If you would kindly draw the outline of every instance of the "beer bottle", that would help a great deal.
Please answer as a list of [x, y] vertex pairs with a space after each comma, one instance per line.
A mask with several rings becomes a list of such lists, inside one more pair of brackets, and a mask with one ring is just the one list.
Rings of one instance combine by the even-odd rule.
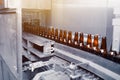
[[56, 27], [55, 32], [55, 41], [58, 41], [58, 29]]
[[42, 36], [44, 36], [44, 27], [42, 25]]
[[48, 34], [48, 29], [49, 28], [45, 27], [45, 38], [47, 38]]
[[98, 39], [98, 35], [95, 35], [94, 38], [93, 45], [93, 49], [97, 51], [98, 51], [98, 45], [99, 47]]
[[37, 26], [35, 26], [35, 35], [37, 35]]
[[106, 57], [107, 53], [107, 48], [106, 37], [102, 37], [101, 47], [100, 50], [103, 56]]
[[68, 31], [64, 30], [63, 35], [63, 42], [66, 43], [67, 43], [67, 32]]
[[72, 32], [70, 30], [68, 33], [68, 44], [71, 45], [72, 43]]
[[45, 34], [45, 27], [42, 27], [43, 31], [42, 29], [42, 35], [44, 38]]
[[74, 44], [75, 46], [78, 45], [78, 32], [75, 32], [74, 40]]
[[91, 48], [92, 46], [92, 41], [91, 34], [88, 34], [87, 41], [87, 48]]
[[40, 25], [39, 30], [39, 35], [42, 36], [42, 27]]
[[48, 28], [48, 38], [51, 39], [51, 28]]
[[83, 33], [80, 33], [79, 44], [80, 47], [84, 46], [84, 37]]
[[54, 40], [54, 36], [55, 32], [54, 33], [54, 28], [52, 26], [51, 36], [52, 34], [51, 39]]
[[37, 35], [39, 35], [39, 27], [37, 25]]
[[63, 42], [63, 30], [60, 30], [59, 35], [59, 41], [62, 42]]

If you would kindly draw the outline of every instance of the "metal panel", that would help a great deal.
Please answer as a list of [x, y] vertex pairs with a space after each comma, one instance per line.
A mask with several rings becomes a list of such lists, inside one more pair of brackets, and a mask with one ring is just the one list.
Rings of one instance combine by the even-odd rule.
[[3, 73], [2, 64], [2, 60], [0, 60], [0, 80], [3, 80]]
[[16, 32], [17, 34], [16, 29], [16, 25], [17, 27], [16, 22], [17, 24], [16, 19], [16, 14], [1, 14], [0, 17], [0, 25], [1, 23], [0, 28], [0, 44], [1, 42], [0, 49], [1, 53], [0, 54], [2, 56], [6, 63], [9, 67], [10, 69], [13, 73], [13, 74], [17, 76], [17, 73], [16, 68], [17, 66], [16, 63], [17, 65], [16, 58], [17, 60], [16, 56], [16, 52], [17, 54], [16, 49], [17, 49], [16, 44], [17, 46], [16, 37]]
[[17, 80], [13, 73], [12, 73], [7, 65], [1, 56], [0, 57], [0, 80]]
[[3, 73], [3, 80], [9, 80], [9, 74], [8, 69], [5, 63], [2, 61]]

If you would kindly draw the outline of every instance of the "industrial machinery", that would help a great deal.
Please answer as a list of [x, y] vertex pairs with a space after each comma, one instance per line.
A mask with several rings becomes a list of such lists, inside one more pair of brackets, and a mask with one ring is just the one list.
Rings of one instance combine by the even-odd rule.
[[120, 80], [120, 23], [120, 4], [119, 0], [0, 0], [0, 80]]
[[[119, 66], [119, 61], [114, 62], [114, 59], [111, 59], [114, 54], [116, 53], [113, 53], [113, 55], [109, 56], [108, 53], [103, 54], [102, 51], [100, 52], [93, 48], [93, 50], [83, 46], [80, 48], [77, 47], [73, 44], [68, 44], [70, 45], [64, 44], [65, 43], [59, 41], [55, 42], [49, 37], [46, 38], [45, 36], [42, 37], [38, 36], [28, 33], [24, 32], [23, 35], [23, 46], [24, 50], [23, 57], [27, 58], [23, 60], [23, 76], [24, 74], [23, 80], [109, 80], [119, 80], [120, 76], [119, 75], [120, 71], [119, 70], [120, 64]], [[40, 46], [44, 46], [46, 50], [46, 52], [44, 52], [44, 48], [42, 48], [41, 50]], [[39, 46], [35, 47], [34, 48], [34, 44], [36, 44]], [[46, 44], [48, 44], [52, 46], [49, 46], [45, 47], [46, 46]], [[107, 56], [111, 57], [110, 59], [106, 58], [109, 57]], [[113, 64], [118, 66], [110, 66], [113, 65]], [[41, 44], [45, 44], [45, 45], [39, 45]], [[99, 60], [95, 60], [98, 59], [99, 57]], [[45, 53], [48, 52], [47, 54]], [[104, 62], [99, 62], [102, 61]], [[106, 64], [108, 65], [103, 65]], [[51, 36], [50, 34], [49, 36]], [[31, 46], [29, 46], [30, 44]], [[59, 40], [59, 37], [58, 38]], [[32, 45], [31, 44], [32, 42]], [[85, 46], [85, 43], [84, 44]], [[39, 51], [40, 50], [42, 51]], [[27, 54], [29, 55], [26, 55]]]

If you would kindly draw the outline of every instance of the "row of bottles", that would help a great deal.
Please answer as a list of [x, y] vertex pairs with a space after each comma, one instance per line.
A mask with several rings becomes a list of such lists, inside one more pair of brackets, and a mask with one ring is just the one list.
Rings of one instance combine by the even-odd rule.
[[78, 47], [83, 47], [91, 49], [98, 51], [101, 49], [101, 53], [102, 52], [106, 51], [106, 37], [103, 37], [102, 40], [101, 48], [99, 48], [99, 44], [100, 45], [98, 41], [99, 41], [98, 39], [98, 35], [96, 35], [94, 36], [94, 40], [92, 43], [92, 35], [90, 34], [88, 34], [87, 38], [87, 42], [84, 41], [84, 34], [82, 33], [79, 34], [78, 32], [75, 32], [74, 36], [73, 33], [70, 31], [67, 32], [66, 30], [61, 30], [61, 29], [59, 30], [56, 28], [57, 29], [45, 27], [36, 27], [24, 26], [24, 31], [27, 32], [38, 35], [51, 39], [56, 41], [57, 42], [64, 44], [65, 44], [75, 47], [80, 48]]
[[[59, 43], [67, 45], [73, 47], [78, 48], [82, 50], [90, 52], [103, 57], [107, 58], [107, 56], [110, 56], [107, 51], [107, 46], [106, 37], [102, 37], [100, 40], [99, 35], [96, 35], [92, 36], [91, 34], [87, 34], [87, 37], [84, 36], [84, 33], [81, 33], [75, 32], [74, 35], [72, 31], [62, 30], [63, 29], [58, 30], [57, 28], [55, 29], [56, 28], [42, 27], [36, 27], [24, 26], [24, 32], [27, 32], [37, 35], [50, 39], [54, 40]], [[87, 38], [87, 41], [85, 41], [85, 38]]]

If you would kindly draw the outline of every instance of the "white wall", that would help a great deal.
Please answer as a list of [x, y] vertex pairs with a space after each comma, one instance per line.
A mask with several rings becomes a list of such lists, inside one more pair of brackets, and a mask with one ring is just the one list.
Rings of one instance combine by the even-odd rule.
[[[106, 2], [103, 3], [103, 0], [100, 2], [99, 0], [93, 0], [91, 1], [87, 0], [73, 0], [75, 1], [71, 0], [52, 0], [52, 25], [56, 27], [58, 27], [64, 29], [75, 31], [94, 34], [99, 34], [105, 36], [106, 34], [107, 18], [107, 4]], [[94, 2], [96, 3], [92, 2], [93, 1], [96, 1]], [[107, 1], [105, 0], [104, 0], [105, 1]], [[87, 5], [88, 4], [90, 5]], [[104, 6], [101, 6], [102, 5]]]
[[98, 34], [103, 36], [107, 36], [107, 43], [108, 41], [107, 45], [109, 50], [112, 42], [112, 21], [113, 15], [112, 8], [109, 8], [112, 6], [108, 6], [108, 4], [107, 0], [52, 0], [52, 24], [50, 25], [54, 25], [52, 26], [57, 27], [63, 29], [70, 30], [74, 32], [76, 31], [79, 32], [89, 33], [94, 34]]

